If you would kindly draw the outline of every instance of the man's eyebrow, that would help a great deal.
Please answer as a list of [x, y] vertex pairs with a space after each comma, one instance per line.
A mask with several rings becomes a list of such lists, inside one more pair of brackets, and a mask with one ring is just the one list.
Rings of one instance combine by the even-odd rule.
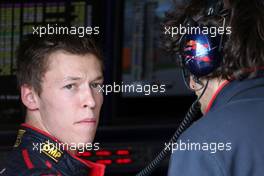
[[[68, 76], [64, 78], [63, 81], [78, 81], [82, 79], [81, 77]], [[102, 80], [105, 78], [101, 75], [99, 76], [98, 76], [94, 79], [92, 80], [95, 81]]]
[[64, 78], [63, 81], [72, 81], [81, 80], [83, 78], [80, 77], [68, 76]]
[[99, 76], [97, 76], [94, 80], [94, 81], [103, 80], [105, 78], [101, 75]]

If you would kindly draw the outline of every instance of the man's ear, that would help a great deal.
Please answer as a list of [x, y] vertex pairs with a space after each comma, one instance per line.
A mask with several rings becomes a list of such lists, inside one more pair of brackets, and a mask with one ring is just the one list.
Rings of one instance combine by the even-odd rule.
[[26, 109], [33, 110], [37, 110], [39, 107], [38, 98], [38, 94], [34, 91], [33, 87], [25, 84], [23, 85], [22, 85], [20, 89], [21, 93], [21, 97], [23, 104], [28, 108]]

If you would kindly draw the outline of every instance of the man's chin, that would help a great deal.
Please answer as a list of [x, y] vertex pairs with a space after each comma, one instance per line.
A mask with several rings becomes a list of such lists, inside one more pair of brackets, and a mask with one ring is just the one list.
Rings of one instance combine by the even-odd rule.
[[86, 138], [88, 137], [80, 139], [74, 143], [76, 144], [79, 145], [77, 144], [82, 145], [88, 145], [93, 143], [94, 137], [95, 136], [89, 136], [91, 137]]

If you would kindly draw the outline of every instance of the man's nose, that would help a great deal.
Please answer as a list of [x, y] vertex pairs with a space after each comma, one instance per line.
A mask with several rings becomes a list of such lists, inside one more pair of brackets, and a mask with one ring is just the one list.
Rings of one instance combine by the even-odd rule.
[[86, 90], [83, 96], [84, 96], [82, 108], [83, 107], [85, 108], [88, 107], [92, 109], [95, 108], [96, 105], [94, 96], [92, 91], [91, 88], [88, 88], [88, 90]]

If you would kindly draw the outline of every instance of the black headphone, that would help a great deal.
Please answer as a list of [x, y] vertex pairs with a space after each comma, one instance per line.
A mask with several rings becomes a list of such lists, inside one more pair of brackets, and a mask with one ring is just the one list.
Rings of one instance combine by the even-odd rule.
[[[213, 72], [217, 68], [218, 68], [222, 61], [223, 55], [223, 50], [224, 34], [216, 34], [216, 36], [212, 36], [209, 34], [203, 34], [201, 31], [200, 33], [192, 34], [189, 33], [182, 36], [179, 42], [180, 46], [180, 56], [182, 65], [193, 75], [198, 78], [209, 74]], [[223, 6], [223, 2], [215, 0], [208, 2], [208, 5], [204, 13], [204, 17], [215, 16], [220, 16], [223, 20], [223, 27], [226, 23], [225, 17], [221, 14], [225, 14], [222, 12]], [[206, 27], [210, 28], [210, 26], [204, 26], [200, 24], [192, 18], [189, 17], [184, 20], [184, 26], [187, 27], [196, 28], [196, 30], [202, 31], [203, 28]]]

